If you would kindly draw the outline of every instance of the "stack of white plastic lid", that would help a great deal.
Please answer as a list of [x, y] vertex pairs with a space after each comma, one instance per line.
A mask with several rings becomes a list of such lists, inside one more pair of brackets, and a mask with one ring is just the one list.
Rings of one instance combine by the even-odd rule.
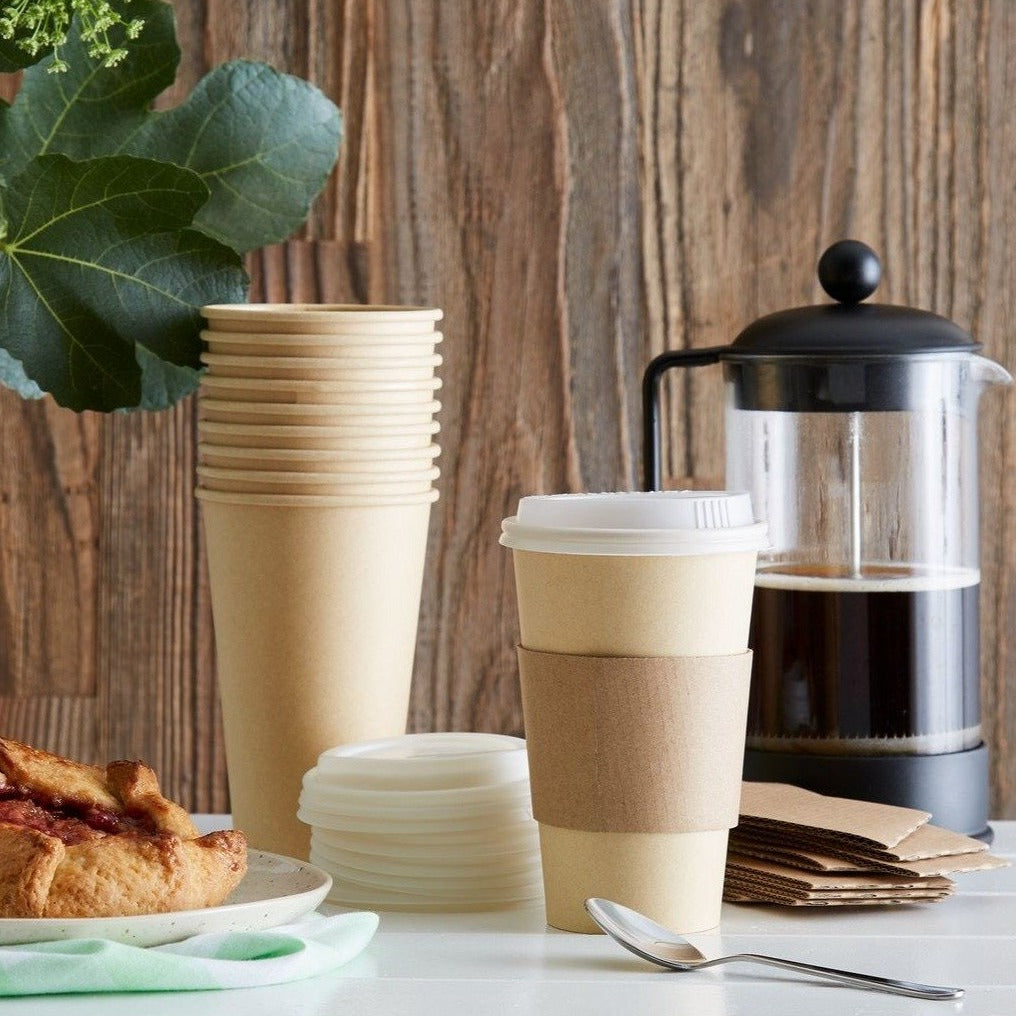
[[329, 902], [356, 907], [440, 911], [492, 909], [521, 904], [543, 896], [537, 825], [532, 818], [525, 741], [505, 735], [460, 732], [417, 734], [338, 747], [320, 754], [317, 766], [305, 773], [298, 816], [311, 827], [311, 862], [328, 871], [334, 880]]

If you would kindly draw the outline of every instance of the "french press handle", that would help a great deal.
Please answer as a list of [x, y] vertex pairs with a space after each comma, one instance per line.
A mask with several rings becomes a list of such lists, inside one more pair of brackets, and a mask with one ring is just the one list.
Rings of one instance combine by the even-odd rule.
[[642, 387], [643, 409], [643, 484], [646, 491], [657, 491], [662, 489], [660, 388], [663, 374], [669, 369], [677, 367], [694, 367], [717, 363], [728, 345], [695, 349], [670, 350], [656, 356], [649, 364], [644, 373]]

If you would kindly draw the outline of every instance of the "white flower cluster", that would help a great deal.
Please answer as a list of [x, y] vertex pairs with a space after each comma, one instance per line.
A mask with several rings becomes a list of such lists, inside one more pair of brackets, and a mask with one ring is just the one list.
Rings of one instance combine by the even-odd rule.
[[53, 50], [53, 59], [48, 69], [52, 72], [65, 72], [69, 66], [60, 56], [59, 48], [65, 44], [72, 18], [77, 15], [81, 23], [80, 33], [90, 57], [101, 61], [104, 67], [114, 67], [127, 56], [127, 48], [113, 44], [109, 37], [110, 30], [121, 25], [127, 41], [136, 39], [144, 25], [143, 20], [135, 18], [128, 21], [106, 0], [16, 0], [3, 7], [0, 13], [0, 38], [14, 40], [16, 45], [33, 57], [48, 50]]

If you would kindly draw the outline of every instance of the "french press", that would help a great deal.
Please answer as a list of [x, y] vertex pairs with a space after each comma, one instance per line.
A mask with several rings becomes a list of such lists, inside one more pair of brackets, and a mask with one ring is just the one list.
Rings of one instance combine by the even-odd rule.
[[978, 450], [977, 408], [986, 386], [1012, 382], [1007, 370], [978, 354], [979, 345], [954, 322], [917, 308], [863, 303], [881, 281], [881, 265], [875, 253], [861, 242], [845, 240], [830, 246], [818, 263], [818, 280], [835, 303], [784, 310], [753, 322], [728, 346], [664, 352], [650, 363], [643, 380], [646, 489], [661, 489], [660, 380], [669, 368], [722, 363], [726, 393], [726, 487], [750, 492], [755, 513], [768, 523], [770, 546], [758, 558], [750, 640], [754, 653], [744, 778], [794, 783], [819, 792], [909, 806], [932, 812], [934, 822], [976, 836], [988, 831], [988, 754], [981, 735], [979, 652]]

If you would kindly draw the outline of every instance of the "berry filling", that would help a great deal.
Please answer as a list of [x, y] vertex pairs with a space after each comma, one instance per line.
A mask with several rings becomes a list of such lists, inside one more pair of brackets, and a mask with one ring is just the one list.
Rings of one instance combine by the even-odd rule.
[[154, 833], [154, 829], [145, 816], [134, 816], [87, 804], [57, 799], [47, 799], [43, 794], [8, 783], [0, 787], [0, 823], [35, 829], [58, 838], [68, 845], [99, 839], [105, 836], [131, 832]]

